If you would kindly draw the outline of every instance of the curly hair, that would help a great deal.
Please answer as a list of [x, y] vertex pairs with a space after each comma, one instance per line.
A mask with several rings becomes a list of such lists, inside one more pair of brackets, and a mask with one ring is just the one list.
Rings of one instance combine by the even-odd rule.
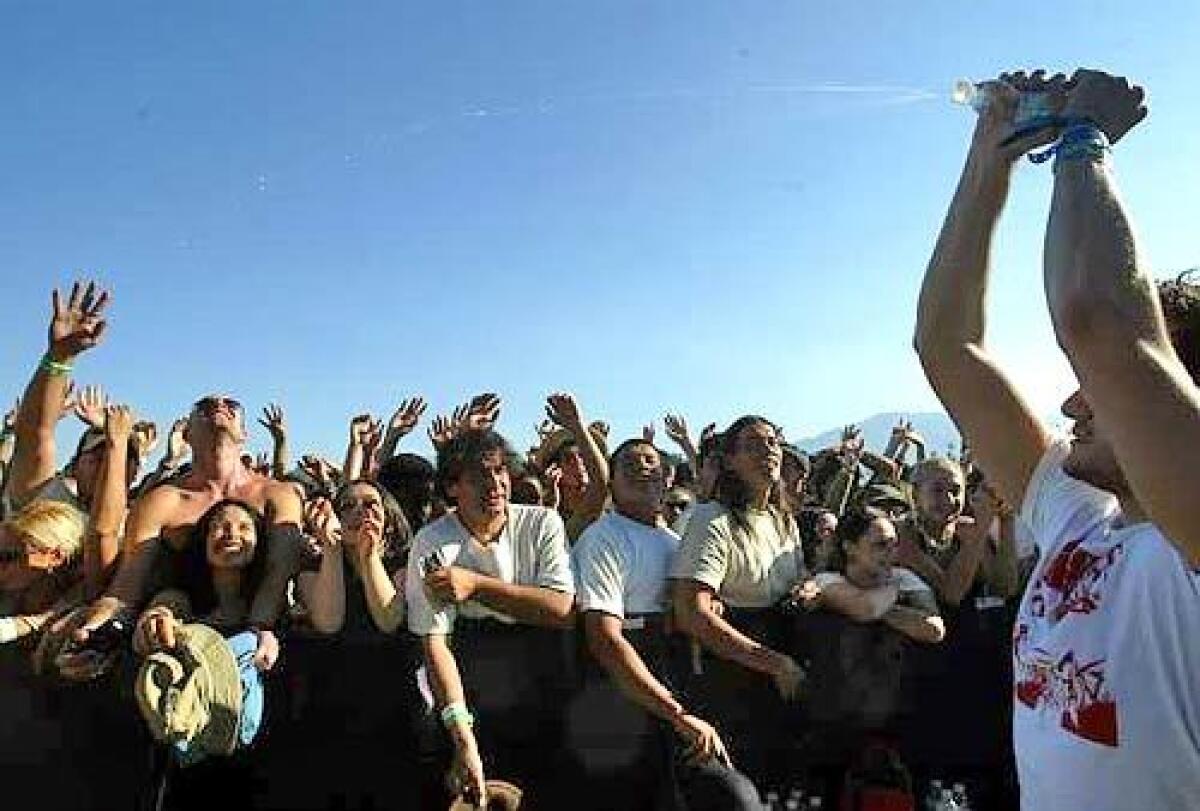
[[1192, 269], [1183, 272], [1174, 279], [1160, 281], [1157, 286], [1158, 294], [1171, 342], [1178, 356], [1194, 381], [1200, 382], [1200, 285], [1193, 281], [1200, 273], [1200, 269]]

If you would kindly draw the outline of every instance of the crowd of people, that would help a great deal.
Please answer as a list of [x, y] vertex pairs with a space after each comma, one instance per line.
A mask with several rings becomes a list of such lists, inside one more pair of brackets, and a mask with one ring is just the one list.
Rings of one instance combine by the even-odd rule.
[[[927, 800], [985, 808], [1186, 808], [1200, 773], [1198, 668], [1200, 530], [1182, 491], [1194, 475], [1178, 448], [1200, 430], [1200, 399], [1190, 376], [1200, 370], [1200, 289], [1182, 280], [1154, 287], [1145, 276], [1107, 164], [1112, 145], [1145, 114], [1141, 90], [1108, 75], [1084, 70], [1072, 77], [1014, 74], [990, 83], [965, 170], [920, 294], [915, 345], [930, 382], [966, 437], [960, 457], [927, 454], [923, 437], [902, 421], [884, 448], [870, 449], [852, 424], [834, 446], [805, 454], [767, 417], [750, 414], [695, 435], [682, 415], [664, 417], [665, 450], [652, 423], [635, 437], [614, 436], [569, 393], [549, 393], [535, 446], [521, 453], [505, 439], [500, 396], [486, 392], [427, 422], [435, 460], [402, 449], [427, 416], [423, 398], [404, 400], [389, 420], [353, 416], [343, 463], [293, 453], [284, 408], [267, 404], [257, 422], [273, 441], [269, 458], [246, 453], [252, 415], [229, 394], [203, 395], [161, 437], [159, 429], [94, 386], [74, 391], [74, 368], [104, 343], [111, 297], [93, 282], [53, 293], [47, 350], [3, 428], [0, 548], [0, 708], [13, 722], [0, 738], [8, 788], [49, 808], [405, 808], [488, 807], [632, 809], [783, 808], [799, 799], [845, 808], [909, 808]], [[983, 309], [989, 247], [1013, 165], [1027, 151], [1054, 142], [1055, 194], [1047, 235], [1046, 283], [1056, 332], [1082, 383], [1063, 409], [1074, 421], [1073, 442], [1052, 440], [983, 348]], [[1058, 117], [1038, 130], [1012, 130], [1017, 98], [1033, 91], [1055, 100]], [[57, 468], [59, 424], [76, 417], [84, 428], [66, 467]]]

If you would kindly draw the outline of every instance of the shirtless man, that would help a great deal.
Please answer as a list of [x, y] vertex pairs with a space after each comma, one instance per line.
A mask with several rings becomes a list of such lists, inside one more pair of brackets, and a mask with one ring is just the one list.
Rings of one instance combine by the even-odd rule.
[[[278, 643], [270, 630], [283, 606], [288, 582], [297, 569], [301, 547], [302, 503], [291, 486], [254, 473], [241, 462], [246, 439], [244, 412], [240, 403], [226, 396], [210, 395], [197, 401], [190, 412], [185, 437], [192, 448], [192, 472], [177, 482], [160, 485], [137, 499], [127, 519], [121, 568], [107, 596], [63, 622], [80, 626], [73, 631], [76, 642], [85, 643], [90, 633], [120, 612], [139, 607], [150, 595], [146, 593], [161, 544], [178, 549], [188, 542], [191, 529], [212, 504], [231, 497], [245, 502], [265, 514], [271, 529], [266, 577], [251, 606], [250, 621], [260, 634], [256, 661], [263, 670], [271, 667], [278, 655]], [[83, 654], [67, 653], [58, 658], [64, 676], [91, 677]], [[173, 645], [170, 629], [164, 629], [164, 645]], [[63, 633], [65, 625], [54, 630]]]

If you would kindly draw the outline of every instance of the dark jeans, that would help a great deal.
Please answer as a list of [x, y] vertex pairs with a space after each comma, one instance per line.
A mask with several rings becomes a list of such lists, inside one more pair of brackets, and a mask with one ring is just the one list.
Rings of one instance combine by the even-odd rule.
[[[524, 790], [523, 811], [561, 808], [575, 796], [564, 777], [570, 769], [563, 748], [563, 715], [573, 685], [571, 660], [572, 640], [569, 632], [520, 624], [465, 620], [459, 617], [450, 641], [461, 676], [467, 702], [476, 720], [474, 729], [488, 778], [508, 780]], [[447, 739], [443, 763], [448, 763], [451, 752]]]

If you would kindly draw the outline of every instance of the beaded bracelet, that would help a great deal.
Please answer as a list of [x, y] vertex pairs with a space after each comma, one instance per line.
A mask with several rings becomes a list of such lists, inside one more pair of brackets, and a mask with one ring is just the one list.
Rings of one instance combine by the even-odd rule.
[[448, 728], [458, 723], [462, 723], [470, 727], [474, 725], [474, 718], [463, 701], [449, 703], [442, 711], [440, 716], [443, 726]]
[[73, 365], [55, 360], [47, 352], [41, 360], [40, 366], [51, 375], [65, 376], [70, 374], [73, 370]]

